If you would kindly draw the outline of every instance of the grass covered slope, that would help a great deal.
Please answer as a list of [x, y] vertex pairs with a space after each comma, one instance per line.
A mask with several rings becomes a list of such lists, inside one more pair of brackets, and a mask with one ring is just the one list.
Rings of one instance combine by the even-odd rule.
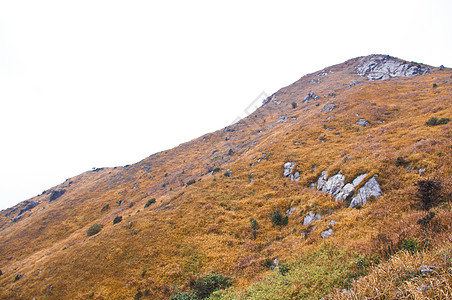
[[[412, 298], [418, 285], [426, 285], [425, 294], [441, 285], [426, 282], [425, 278], [439, 280], [444, 291], [449, 291], [449, 261], [433, 259], [451, 250], [449, 227], [451, 216], [449, 201], [452, 192], [451, 123], [438, 121], [452, 117], [452, 70], [432, 68], [427, 75], [371, 81], [357, 74], [356, 67], [371, 56], [351, 60], [306, 76], [271, 96], [268, 102], [251, 115], [235, 124], [164, 152], [155, 154], [134, 165], [93, 170], [72, 178], [46, 192], [0, 214], [0, 297], [6, 299], [28, 298], [45, 299], [162, 299], [200, 296], [218, 277], [197, 281], [215, 272], [228, 280], [229, 289], [213, 292], [212, 299], [318, 299], [322, 297], [345, 298], [379, 297], [383, 294]], [[348, 203], [335, 203], [333, 195], [308, 187], [317, 181], [323, 171], [332, 176], [340, 172], [348, 183], [365, 172], [370, 177], [377, 174], [383, 194], [358, 208], [348, 208]], [[417, 181], [432, 180], [441, 184], [434, 196], [442, 200], [428, 211], [419, 206]], [[412, 265], [413, 274], [394, 283], [384, 276], [397, 268], [397, 259]], [[295, 182], [282, 175], [285, 162], [294, 162], [300, 179]], [[433, 258], [425, 263], [435, 265], [435, 273], [422, 274], [418, 272], [419, 256]], [[323, 217], [309, 225], [303, 225], [304, 218], [310, 211]], [[12, 221], [31, 202], [40, 204], [23, 212], [20, 219]], [[52, 191], [66, 191], [50, 203]], [[329, 238], [323, 239], [320, 234], [331, 227], [332, 233]], [[275, 222], [274, 213], [280, 210], [281, 222]], [[361, 118], [368, 122], [367, 127], [356, 124]], [[101, 231], [86, 233], [94, 224]], [[437, 119], [436, 124], [426, 124], [432, 117]]]

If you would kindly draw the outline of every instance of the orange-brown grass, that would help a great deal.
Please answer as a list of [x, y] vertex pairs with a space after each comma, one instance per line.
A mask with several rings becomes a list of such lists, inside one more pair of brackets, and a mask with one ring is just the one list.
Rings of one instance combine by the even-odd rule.
[[[451, 71], [434, 69], [427, 75], [381, 81], [368, 81], [356, 75], [354, 69], [356, 59], [327, 69], [333, 71], [316, 83], [310, 83], [317, 73], [306, 76], [275, 94], [280, 104], [268, 103], [247, 118], [222, 130], [211, 133], [167, 151], [155, 154], [134, 165], [87, 172], [70, 179], [74, 183], [67, 187], [67, 181], [52, 189], [66, 188], [66, 194], [49, 204], [49, 192], [30, 199], [41, 203], [14, 223], [5, 215], [10, 209], [0, 214], [0, 298], [79, 299], [130, 299], [140, 290], [150, 299], [167, 299], [178, 289], [187, 290], [190, 279], [216, 271], [232, 278], [234, 289], [241, 289], [272, 273], [262, 265], [263, 260], [277, 258], [281, 261], [292, 261], [299, 253], [317, 250], [322, 243], [321, 233], [332, 219], [337, 222], [329, 242], [362, 255], [392, 255], [403, 238], [427, 239], [416, 221], [424, 215], [414, 205], [415, 181], [428, 178], [439, 178], [443, 183], [444, 194], [451, 196], [451, 124], [426, 127], [425, 122], [432, 117], [452, 117], [451, 93], [452, 87]], [[322, 171], [327, 171], [329, 177], [341, 171], [349, 182], [362, 173], [377, 174], [384, 194], [357, 210], [335, 203], [331, 195], [308, 188], [309, 184], [316, 182]], [[277, 209], [284, 213], [291, 207], [295, 208], [287, 226], [273, 226], [270, 216]], [[312, 233], [305, 239], [303, 219], [309, 211], [322, 214], [323, 219], [315, 223]], [[293, 160], [302, 179], [298, 182], [283, 177], [283, 164]], [[449, 212], [444, 207], [437, 210], [438, 231], [448, 230]], [[96, 235], [88, 237], [85, 231], [95, 223], [103, 224], [103, 229]], [[310, 90], [321, 96], [321, 100], [302, 103], [303, 98]], [[326, 114], [320, 110], [326, 102], [334, 102], [337, 108]], [[370, 126], [360, 127], [355, 123], [360, 117], [370, 121]], [[392, 242], [394, 249], [385, 249], [378, 238]], [[396, 166], [397, 157], [403, 157], [408, 164]], [[258, 229], [251, 229], [250, 218], [258, 221]], [[115, 216], [123, 216], [122, 222], [112, 225]], [[144, 208], [150, 198], [156, 198], [156, 202]], [[359, 84], [349, 89], [352, 80], [359, 80]], [[287, 121], [276, 123], [281, 116], [288, 116]], [[25, 274], [20, 280], [14, 281], [16, 274]], [[336, 98], [322, 96], [333, 92]], [[224, 175], [227, 170], [233, 171], [228, 178]], [[298, 102], [296, 110], [290, 104]], [[101, 211], [106, 204], [111, 208]]]

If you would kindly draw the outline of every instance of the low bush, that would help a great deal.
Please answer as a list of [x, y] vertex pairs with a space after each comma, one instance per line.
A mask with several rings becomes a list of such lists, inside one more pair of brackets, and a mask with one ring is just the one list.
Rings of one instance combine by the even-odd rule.
[[439, 119], [435, 117], [431, 117], [426, 123], [426, 125], [430, 126], [434, 126], [447, 124], [450, 120], [450, 118], [443, 118]]
[[275, 225], [284, 226], [288, 224], [288, 218], [287, 214], [284, 218], [280, 210], [277, 210], [272, 213], [271, 220], [274, 226]]
[[190, 287], [193, 291], [195, 296], [199, 299], [203, 299], [207, 298], [214, 292], [221, 289], [226, 289], [231, 285], [232, 281], [228, 278], [220, 274], [212, 273], [196, 280], [192, 280], [190, 283]]
[[214, 168], [212, 172], [215, 173], [216, 173], [220, 171], [220, 169], [221, 168], [218, 167]]
[[288, 273], [290, 269], [288, 265], [286, 264], [281, 264], [279, 267], [279, 268], [278, 272], [283, 276], [284, 276]]
[[94, 224], [87, 230], [87, 236], [92, 236], [100, 232], [103, 226], [100, 224], [96, 224], [98, 223]]
[[175, 295], [174, 295], [169, 299], [172, 300], [195, 300], [197, 299], [194, 295], [187, 293], [180, 292]]
[[256, 230], [257, 230], [259, 226], [257, 221], [255, 219], [251, 218], [250, 221], [250, 225], [251, 229]]
[[116, 224], [122, 221], [122, 216], [116, 216], [113, 221], [113, 224]]
[[415, 194], [415, 198], [422, 209], [427, 210], [438, 205], [442, 201], [441, 188], [441, 181], [431, 180], [427, 180], [421, 180], [415, 183], [417, 187], [417, 193]]
[[109, 204], [107, 204], [103, 206], [101, 210], [101, 212], [107, 211], [109, 208]]
[[146, 202], [146, 203], [144, 207], [145, 208], [149, 207], [151, 204], [155, 203], [156, 199], [154, 198], [150, 199]]
[[196, 183], [196, 180], [194, 179], [191, 180], [186, 183], [186, 186], [192, 185], [192, 184]]
[[404, 239], [401, 241], [401, 245], [398, 247], [402, 250], [403, 250], [407, 251], [411, 253], [419, 252], [423, 249], [422, 248], [420, 245], [420, 243], [413, 238], [406, 238], [408, 239]]

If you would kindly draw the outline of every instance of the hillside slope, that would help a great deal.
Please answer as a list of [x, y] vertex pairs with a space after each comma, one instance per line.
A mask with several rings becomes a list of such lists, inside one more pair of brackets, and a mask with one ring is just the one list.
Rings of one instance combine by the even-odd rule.
[[[167, 299], [180, 290], [190, 292], [190, 284], [196, 278], [214, 272], [233, 278], [231, 290], [216, 293], [218, 298], [233, 299], [318, 299], [325, 296], [345, 297], [343, 293], [333, 294], [333, 288], [350, 288], [353, 279], [373, 272], [409, 241], [417, 245], [429, 243], [428, 251], [450, 248], [450, 221], [452, 216], [448, 202], [452, 193], [451, 122], [429, 127], [426, 123], [433, 117], [445, 120], [452, 117], [452, 69], [432, 67], [381, 55], [373, 55], [353, 59], [305, 76], [269, 97], [260, 108], [246, 118], [221, 130], [208, 134], [170, 150], [158, 153], [130, 166], [96, 169], [68, 179], [63, 183], [0, 213], [0, 298], [5, 299]], [[322, 258], [322, 265], [332, 265], [340, 259], [344, 264], [336, 280], [301, 294], [306, 285], [298, 276], [297, 262], [311, 263], [310, 254]], [[417, 183], [421, 180], [440, 181], [443, 204], [433, 207], [435, 228], [428, 232], [418, 221], [428, 213], [416, 206]], [[291, 266], [290, 277], [279, 276], [273, 265], [275, 259]], [[271, 216], [277, 210], [288, 216], [288, 225], [275, 225]], [[292, 278], [281, 293], [272, 291], [271, 286], [278, 287], [282, 278]], [[95, 223], [103, 225], [99, 233], [88, 237], [87, 230]], [[353, 263], [362, 258], [369, 262], [363, 271]], [[365, 190], [375, 180], [379, 188]], [[122, 222], [113, 224], [113, 219], [122, 216]], [[308, 224], [309, 211], [312, 219], [319, 219]], [[346, 194], [345, 184], [352, 189]], [[323, 282], [332, 278], [324, 275]]]

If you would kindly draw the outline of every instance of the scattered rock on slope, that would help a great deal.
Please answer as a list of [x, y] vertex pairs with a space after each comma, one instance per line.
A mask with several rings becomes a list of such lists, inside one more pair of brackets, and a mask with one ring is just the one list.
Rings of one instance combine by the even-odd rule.
[[23, 214], [25, 212], [32, 209], [38, 205], [39, 205], [39, 202], [35, 201], [32, 201], [28, 203], [25, 207], [26, 208], [21, 209], [18, 215], [19, 216]]
[[377, 197], [383, 194], [379, 185], [376, 179], [379, 175], [374, 175], [371, 179], [364, 184], [358, 191], [357, 194], [352, 200], [350, 204], [350, 207], [355, 207], [358, 205], [364, 205], [371, 196], [373, 197]]
[[322, 217], [320, 214], [315, 214], [311, 211], [309, 211], [308, 215], [305, 216], [303, 221], [303, 225], [309, 225], [314, 222], [323, 218]]
[[369, 125], [370, 123], [364, 119], [360, 118], [362, 119], [360, 119], [355, 123], [360, 126], [364, 126], [364, 127]]

